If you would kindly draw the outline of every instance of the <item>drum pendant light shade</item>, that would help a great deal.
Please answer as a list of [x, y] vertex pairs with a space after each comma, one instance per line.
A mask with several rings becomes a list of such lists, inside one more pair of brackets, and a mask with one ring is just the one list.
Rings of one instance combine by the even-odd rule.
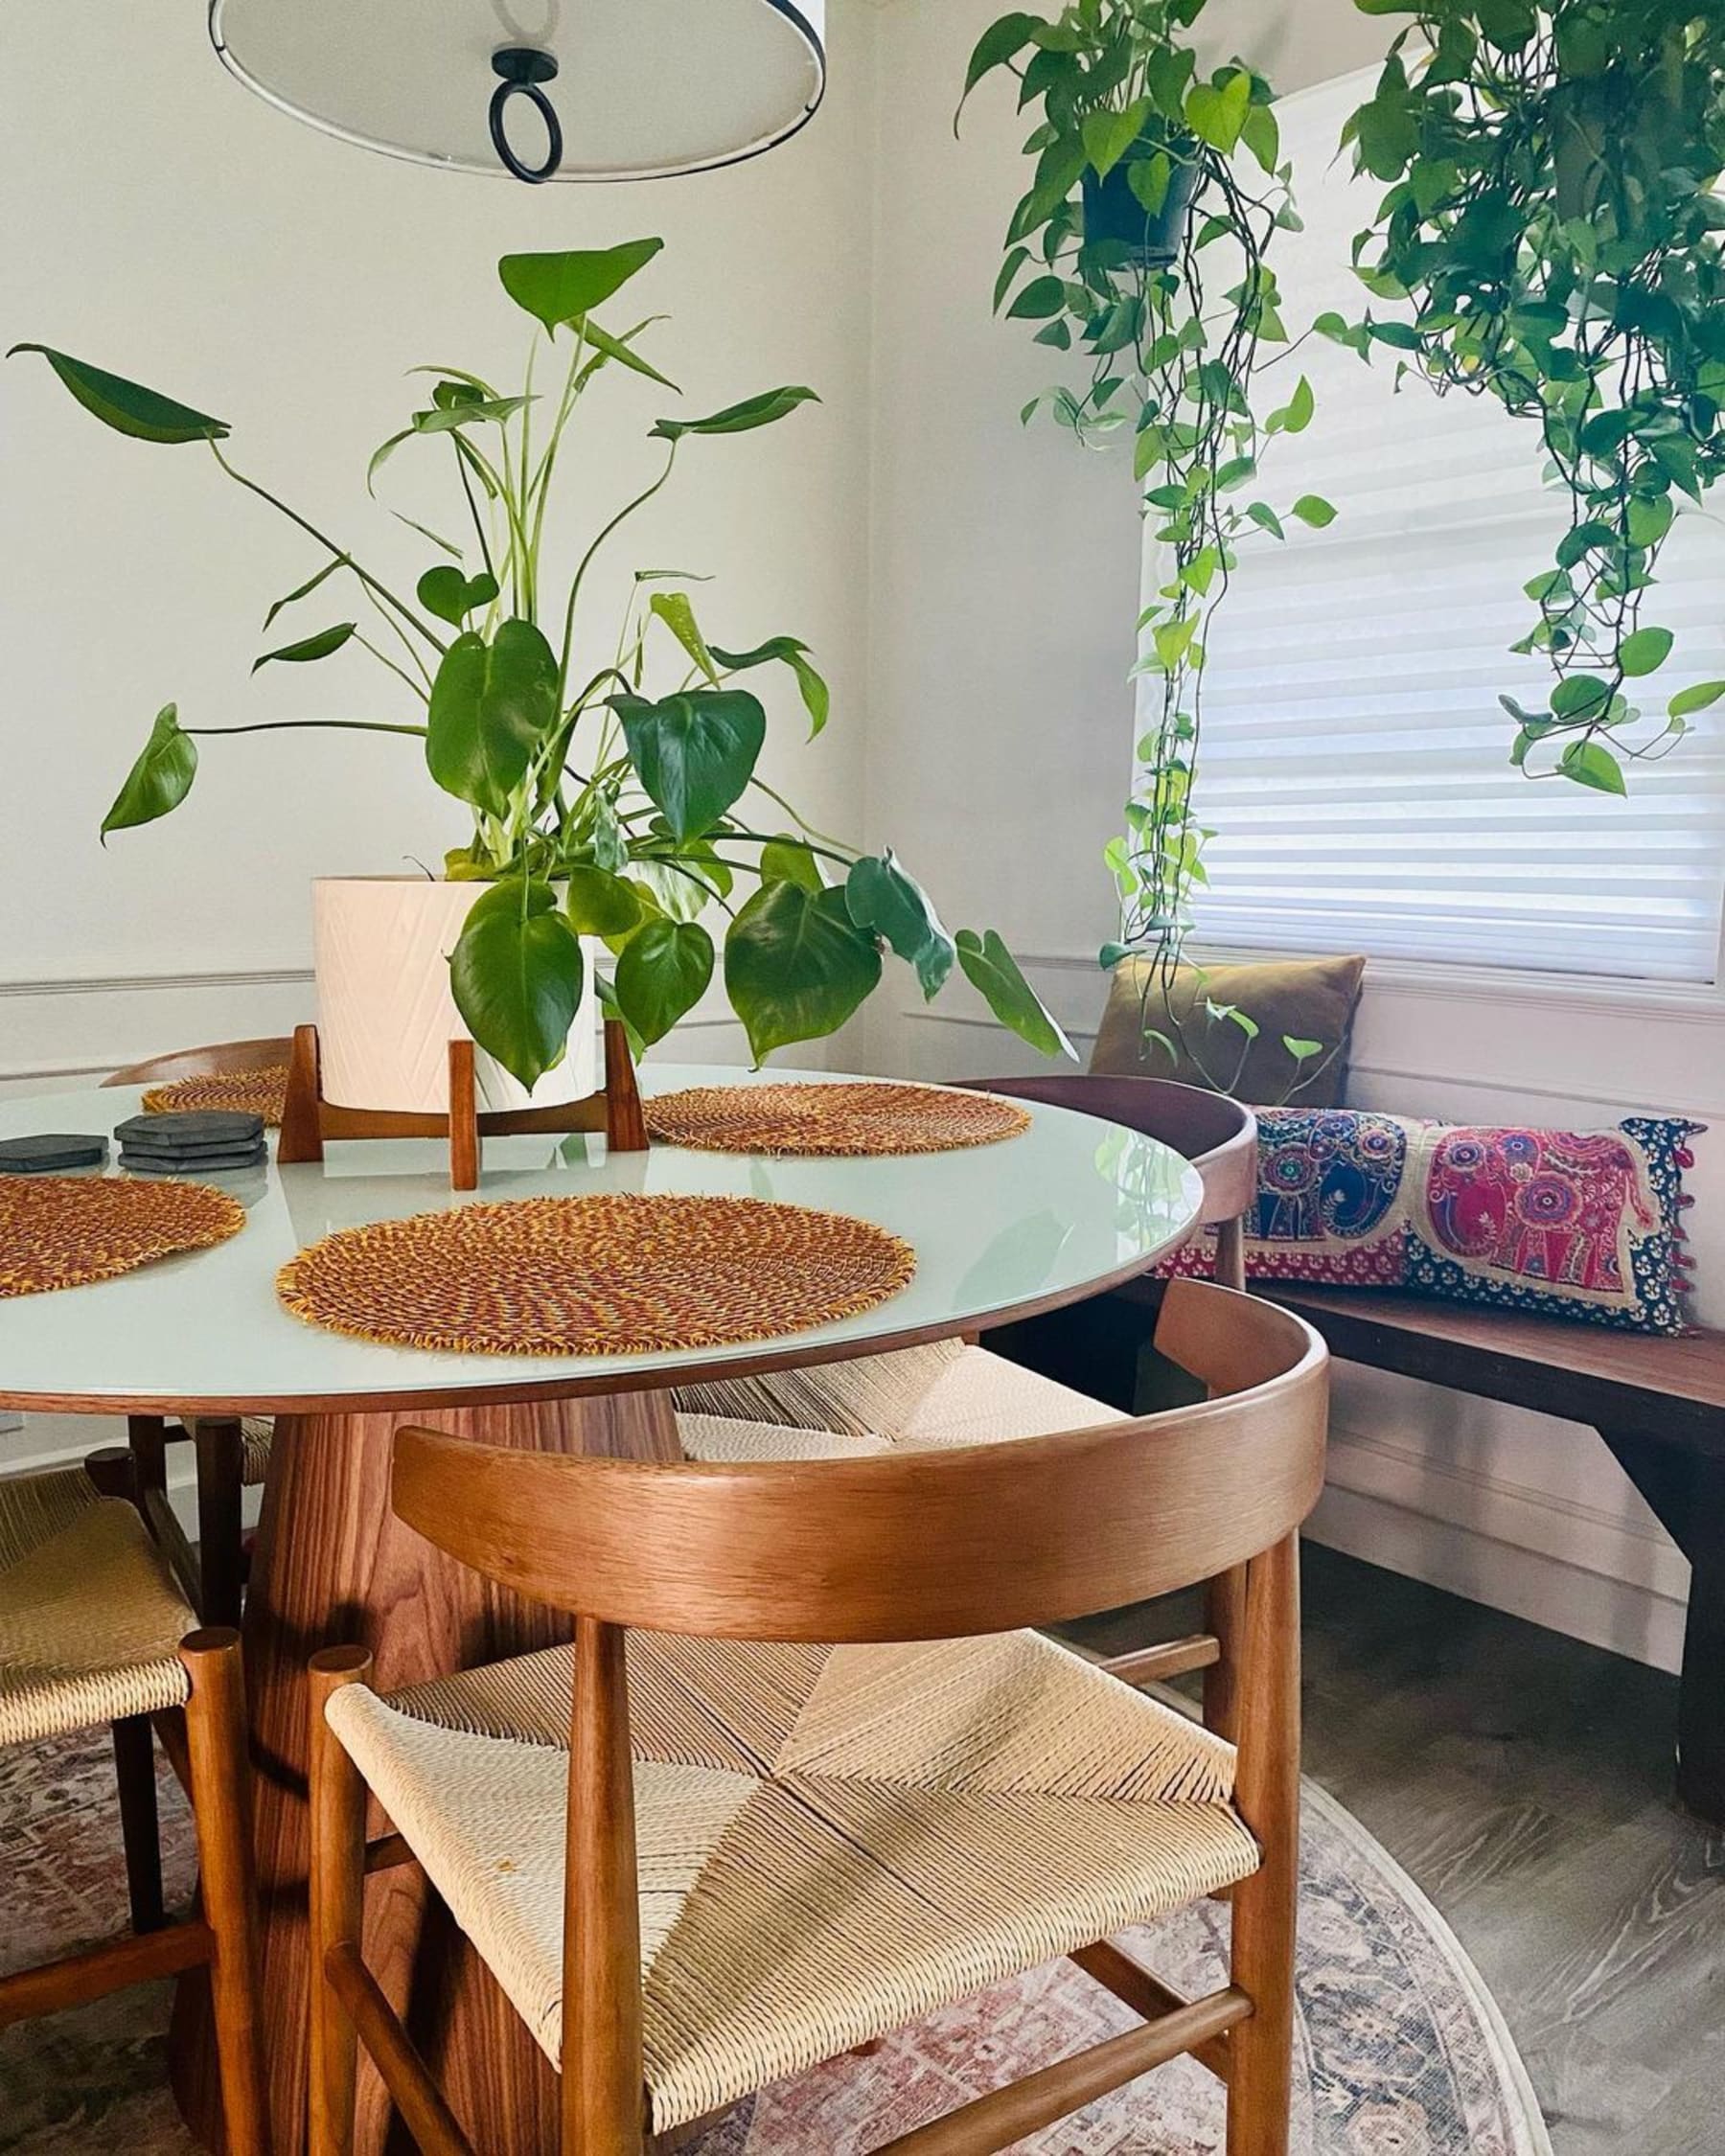
[[825, 89], [824, 0], [210, 0], [210, 35], [223, 62], [248, 88], [293, 116], [346, 141], [416, 162], [533, 180], [603, 181], [657, 177], [710, 169], [758, 154], [786, 140], [813, 117]]

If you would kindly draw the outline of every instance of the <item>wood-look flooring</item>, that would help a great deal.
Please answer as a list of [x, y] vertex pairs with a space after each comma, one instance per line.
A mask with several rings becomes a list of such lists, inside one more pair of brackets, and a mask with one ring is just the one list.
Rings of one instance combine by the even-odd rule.
[[[1443, 1912], [1504, 2009], [1549, 2120], [1556, 2156], [1725, 2156], [1725, 1829], [1707, 1827], [1679, 1810], [1670, 1792], [1676, 1679], [1318, 1547], [1305, 1550], [1306, 1768], [1376, 1835]], [[1087, 1643], [1113, 1653], [1171, 1635], [1166, 1611], [1129, 1614], [1082, 1629]]]

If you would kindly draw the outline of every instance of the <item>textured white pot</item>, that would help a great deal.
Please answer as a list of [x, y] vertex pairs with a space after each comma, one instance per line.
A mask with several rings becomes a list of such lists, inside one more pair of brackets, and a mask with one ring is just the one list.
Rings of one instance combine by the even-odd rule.
[[[313, 937], [323, 1094], [334, 1106], [431, 1113], [447, 1112], [448, 1041], [470, 1037], [450, 993], [448, 960], [473, 905], [487, 887], [483, 883], [437, 882], [423, 878], [320, 879], [313, 883]], [[480, 1108], [489, 1112], [552, 1106], [586, 1097], [599, 1086], [596, 1011], [591, 965], [564, 1063], [543, 1076], [531, 1093], [482, 1050], [474, 1057]]]

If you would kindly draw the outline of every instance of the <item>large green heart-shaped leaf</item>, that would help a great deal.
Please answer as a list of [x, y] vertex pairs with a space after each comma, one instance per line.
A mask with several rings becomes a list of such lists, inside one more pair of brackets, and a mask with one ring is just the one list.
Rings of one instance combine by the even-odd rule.
[[694, 837], [710, 828], [735, 802], [748, 785], [765, 742], [766, 717], [759, 700], [745, 691], [698, 690], [655, 702], [630, 695], [608, 700], [622, 721], [631, 758], [642, 785], [678, 840]]
[[314, 663], [341, 650], [357, 632], [357, 624], [350, 622], [335, 625], [293, 643], [260, 655], [253, 663], [251, 670], [253, 674], [268, 663]]
[[1028, 983], [999, 933], [991, 929], [980, 935], [969, 929], [959, 931], [955, 940], [959, 963], [968, 978], [984, 997], [997, 1019], [1041, 1053], [1050, 1056], [1062, 1055], [1077, 1060], [1070, 1040]]
[[42, 344], [21, 343], [10, 349], [8, 357], [23, 353], [39, 353], [77, 401], [108, 426], [132, 438], [166, 445], [224, 439], [231, 431], [226, 424], [150, 389]]
[[675, 442], [687, 435], [722, 435], [745, 432], [774, 424], [801, 404], [820, 401], [816, 393], [807, 387], [788, 386], [766, 392], [698, 421], [661, 420], [651, 429], [652, 436]]
[[712, 977], [715, 960], [714, 946], [706, 930], [695, 923], [656, 920], [646, 923], [625, 945], [614, 974], [614, 991], [621, 1013], [648, 1047], [664, 1038], [704, 994]]
[[791, 881], [765, 884], [738, 914], [725, 939], [724, 975], [728, 998], [745, 1025], [757, 1066], [774, 1048], [829, 1035], [845, 1023], [879, 984], [883, 966], [876, 945], [852, 923], [842, 889], [813, 894]]
[[590, 863], [578, 863], [565, 872], [564, 908], [572, 927], [580, 933], [605, 937], [629, 934], [639, 923], [645, 908], [632, 885], [612, 873]]
[[579, 940], [559, 910], [554, 893], [546, 883], [518, 879], [494, 885], [474, 904], [451, 957], [451, 986], [457, 1008], [477, 1044], [528, 1089], [563, 1061], [582, 998], [586, 966]]
[[712, 656], [729, 673], [751, 670], [769, 662], [781, 662], [793, 671], [811, 722], [810, 740], [815, 738], [825, 728], [830, 713], [830, 691], [827, 683], [807, 656], [808, 647], [801, 640], [789, 636], [778, 636], [746, 653], [734, 653], [712, 648]]
[[556, 657], [541, 631], [530, 622], [515, 618], [502, 624], [491, 645], [472, 631], [454, 640], [441, 662], [430, 698], [427, 719], [426, 758], [433, 777], [444, 790], [490, 815], [507, 815], [512, 796], [525, 779], [535, 752], [557, 721], [559, 674]]
[[949, 977], [956, 955], [954, 942], [939, 920], [926, 893], [899, 865], [889, 849], [883, 856], [864, 858], [853, 865], [845, 887], [851, 920], [864, 932], [881, 937], [896, 954], [915, 968], [927, 1001], [933, 999]]
[[149, 740], [101, 825], [103, 843], [111, 831], [144, 825], [168, 814], [183, 801], [190, 790], [197, 769], [196, 745], [179, 727], [176, 705], [171, 704], [160, 710]]
[[510, 298], [542, 324], [549, 333], [585, 316], [613, 295], [662, 250], [663, 241], [653, 237], [607, 249], [513, 255], [499, 261], [498, 275]]

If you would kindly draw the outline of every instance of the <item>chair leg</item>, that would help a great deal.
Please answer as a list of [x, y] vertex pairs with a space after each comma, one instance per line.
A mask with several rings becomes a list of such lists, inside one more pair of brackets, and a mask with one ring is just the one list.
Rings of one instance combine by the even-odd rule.
[[196, 1460], [200, 1610], [206, 1626], [238, 1626], [241, 1617], [244, 1567], [242, 1540], [243, 1433], [238, 1420], [198, 1420], [194, 1427]]
[[140, 1935], [162, 1928], [165, 1918], [158, 1813], [151, 1724], [149, 1716], [130, 1716], [112, 1724], [112, 1739], [132, 1930]]
[[327, 1974], [327, 1958], [333, 1948], [347, 1945], [357, 1951], [361, 1943], [367, 1792], [361, 1776], [327, 1723], [324, 1708], [342, 1686], [368, 1681], [372, 1659], [363, 1648], [329, 1650], [312, 1658], [309, 1671], [310, 1839], [309, 2156], [351, 2156], [356, 2127], [357, 2030]]
[[1205, 1670], [1203, 1701], [1205, 1726], [1230, 1743], [1236, 1739], [1238, 1694], [1237, 1669], [1241, 1633], [1245, 1616], [1247, 1568], [1238, 1567], [1210, 1580], [1206, 1587], [1204, 1630], [1217, 1640], [1220, 1651], [1219, 1660]]
[[1290, 2129], [1299, 1855], [1300, 1732], [1298, 1538], [1291, 1537], [1250, 1566], [1240, 1643], [1244, 1669], [1235, 1803], [1263, 1851], [1261, 1869], [1231, 1892], [1231, 1980], [1254, 2002], [1253, 2015], [1230, 2032], [1227, 2156], [1288, 2156]]
[[269, 2156], [267, 2103], [263, 2067], [258, 1915], [252, 1853], [250, 1784], [243, 1679], [238, 1635], [230, 1630], [206, 1630], [190, 1635], [178, 1650], [192, 1681], [186, 1714], [203, 1911], [215, 1942], [210, 1976], [227, 2156]]

